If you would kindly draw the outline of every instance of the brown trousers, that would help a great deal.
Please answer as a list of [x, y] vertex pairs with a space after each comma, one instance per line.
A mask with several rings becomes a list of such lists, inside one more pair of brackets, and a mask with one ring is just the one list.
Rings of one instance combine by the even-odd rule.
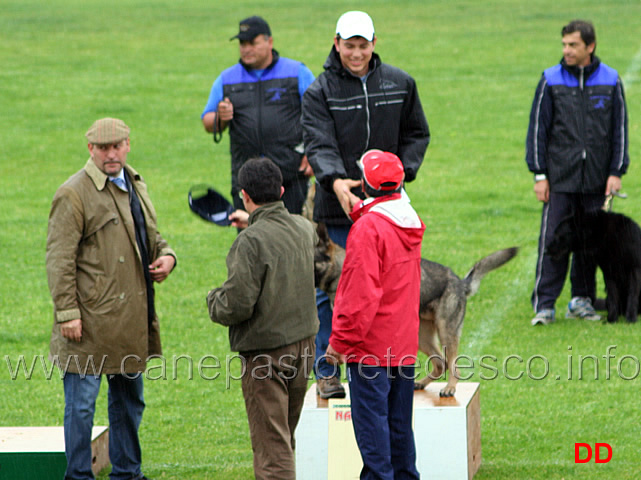
[[245, 361], [246, 370], [242, 378], [242, 388], [248, 419], [254, 459], [254, 472], [256, 480], [295, 480], [296, 474], [294, 449], [295, 445], [294, 432], [300, 417], [307, 388], [308, 379], [313, 369], [315, 347], [314, 336], [277, 349], [258, 353], [241, 354]]

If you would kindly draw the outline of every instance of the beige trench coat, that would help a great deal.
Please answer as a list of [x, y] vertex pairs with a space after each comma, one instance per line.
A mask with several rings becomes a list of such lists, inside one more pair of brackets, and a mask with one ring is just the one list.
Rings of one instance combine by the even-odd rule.
[[[90, 158], [84, 168], [69, 178], [55, 193], [49, 218], [46, 257], [48, 281], [54, 305], [54, 320], [50, 345], [50, 359], [54, 362], [59, 361], [62, 369], [75, 373], [94, 374], [94, 369], [103, 373], [132, 373], [144, 371], [148, 356], [162, 354], [157, 316], [150, 329], [148, 325], [146, 289], [140, 253], [136, 243], [134, 225], [127, 193], [118, 189]], [[133, 168], [126, 166], [144, 212], [149, 243], [150, 263], [162, 255], [176, 255], [157, 230], [156, 215], [143, 180]], [[60, 334], [60, 323], [78, 318], [82, 319], [82, 341], [76, 342], [66, 339]]]

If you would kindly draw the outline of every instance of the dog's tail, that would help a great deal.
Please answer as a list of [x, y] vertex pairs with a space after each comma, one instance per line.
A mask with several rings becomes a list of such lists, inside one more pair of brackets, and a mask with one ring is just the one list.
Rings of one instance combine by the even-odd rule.
[[517, 255], [518, 251], [518, 247], [512, 247], [495, 252], [478, 261], [467, 274], [463, 280], [466, 287], [466, 296], [469, 297], [477, 293], [481, 281], [486, 274], [500, 267]]

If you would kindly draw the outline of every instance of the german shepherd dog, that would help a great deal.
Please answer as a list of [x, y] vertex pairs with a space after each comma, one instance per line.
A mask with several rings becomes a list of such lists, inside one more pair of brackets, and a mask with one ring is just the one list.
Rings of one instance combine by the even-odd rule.
[[605, 284], [607, 317], [608, 322], [616, 322], [619, 316], [625, 315], [627, 322], [637, 322], [641, 300], [641, 227], [630, 218], [622, 214], [599, 210], [592, 213], [585, 213], [578, 216], [572, 215], [562, 220], [556, 229], [553, 239], [547, 247], [545, 252], [553, 258], [563, 257], [574, 251], [582, 250], [584, 254], [594, 256], [598, 267], [602, 270]]
[[[518, 253], [518, 248], [514, 247], [498, 251], [478, 261], [462, 280], [450, 268], [425, 259], [421, 259], [421, 268], [419, 349], [427, 355], [432, 363], [432, 371], [427, 377], [415, 383], [415, 389], [423, 389], [433, 380], [440, 378], [448, 368], [450, 376], [446, 386], [440, 393], [440, 397], [451, 397], [455, 394], [458, 377], [454, 362], [458, 354], [459, 341], [462, 331], [467, 299], [478, 291], [482, 278], [491, 271], [498, 268], [513, 258]], [[316, 286], [327, 293], [333, 305], [345, 255], [345, 250], [331, 241], [324, 224], [318, 224], [317, 229], [319, 240], [315, 250], [315, 278]], [[437, 337], [446, 354], [445, 359], [438, 345]]]

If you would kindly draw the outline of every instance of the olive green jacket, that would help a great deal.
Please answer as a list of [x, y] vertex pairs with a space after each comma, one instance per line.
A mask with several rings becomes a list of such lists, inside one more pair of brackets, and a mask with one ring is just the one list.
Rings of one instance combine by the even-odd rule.
[[289, 214], [281, 201], [262, 205], [249, 216], [249, 226], [238, 235], [227, 256], [228, 278], [221, 287], [211, 290], [207, 297], [210, 316], [213, 321], [229, 327], [229, 337], [231, 350], [247, 353], [273, 349], [294, 343], [317, 334], [318, 322], [316, 309], [313, 264], [314, 248], [317, 237], [312, 224], [301, 216]]
[[[135, 238], [134, 223], [130, 208], [128, 192], [120, 191], [90, 158], [84, 168], [69, 178], [55, 193], [49, 218], [46, 257], [47, 276], [54, 307], [54, 320], [50, 345], [50, 359], [58, 359], [64, 369], [74, 373], [93, 373], [91, 363], [103, 373], [131, 373], [144, 371], [148, 356], [161, 354], [161, 348], [158, 319], [149, 327], [147, 311], [146, 288], [141, 257]], [[125, 166], [140, 201], [145, 218], [150, 263], [162, 255], [176, 255], [157, 230], [156, 216], [143, 178], [129, 165]], [[80, 318], [82, 321], [82, 341], [76, 342], [66, 339], [60, 334], [60, 323]]]

